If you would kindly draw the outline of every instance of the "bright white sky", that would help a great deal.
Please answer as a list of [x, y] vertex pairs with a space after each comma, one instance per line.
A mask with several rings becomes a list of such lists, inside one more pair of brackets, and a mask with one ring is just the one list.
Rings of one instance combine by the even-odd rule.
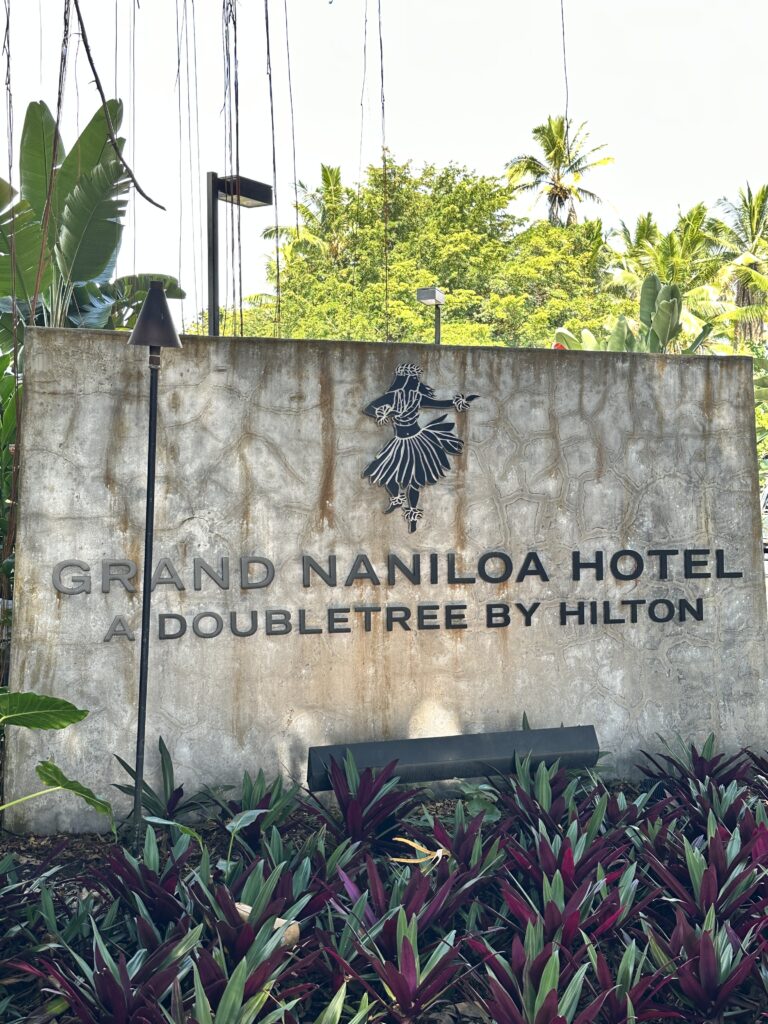
[[[588, 122], [593, 144], [603, 143], [616, 162], [584, 181], [605, 199], [600, 215], [613, 226], [651, 209], [664, 227], [671, 227], [678, 208], [735, 194], [748, 179], [754, 186], [768, 180], [768, 137], [762, 115], [765, 97], [765, 40], [768, 36], [768, 2], [758, 0], [565, 0], [571, 117]], [[188, 323], [205, 304], [205, 212], [200, 185], [206, 170], [226, 171], [221, 0], [143, 0], [137, 10], [131, 0], [80, 0], [104, 89], [127, 103], [122, 132], [128, 139], [127, 155], [143, 188], [168, 208], [164, 213], [133, 197], [118, 270], [175, 273], [189, 292], [182, 314]], [[486, 174], [499, 175], [510, 157], [533, 150], [531, 128], [565, 107], [558, 0], [382, 0], [387, 144], [397, 160], [411, 158], [416, 164], [457, 162]], [[321, 162], [340, 165], [345, 182], [358, 180], [365, 0], [288, 0], [299, 180], [316, 184]], [[11, 55], [16, 147], [27, 102], [42, 98], [55, 111], [63, 0], [11, 0]], [[240, 69], [241, 173], [265, 181], [273, 180], [263, 0], [241, 0], [237, 8]], [[269, 0], [277, 126], [277, 180], [280, 223], [292, 222], [293, 179], [283, 0]], [[377, 0], [368, 0], [368, 65], [363, 114], [362, 165], [381, 160]], [[74, 39], [61, 128], [66, 147], [99, 105], [83, 50]], [[265, 261], [271, 245], [260, 238], [275, 213], [264, 208], [242, 212], [243, 291], [245, 295], [265, 288]], [[187, 115], [187, 68], [194, 100], [193, 5], [196, 19], [200, 152]], [[177, 78], [177, 22], [190, 18], [189, 61], [182, 38], [180, 126]], [[227, 224], [222, 217], [222, 297], [233, 294], [225, 257]], [[135, 76], [131, 59], [131, 23], [136, 18]]]

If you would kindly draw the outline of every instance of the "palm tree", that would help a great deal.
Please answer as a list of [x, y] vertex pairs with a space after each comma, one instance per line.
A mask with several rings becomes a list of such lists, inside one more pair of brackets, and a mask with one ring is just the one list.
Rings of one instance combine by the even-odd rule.
[[724, 198], [716, 204], [727, 215], [727, 221], [714, 221], [714, 229], [729, 271], [730, 284], [733, 288], [735, 303], [741, 315], [736, 323], [736, 338], [744, 342], [761, 342], [765, 328], [766, 308], [768, 301], [768, 185], [762, 185], [754, 194], [748, 182], [745, 189], [740, 189], [738, 201], [734, 203]]
[[717, 224], [709, 214], [705, 205], [701, 202], [685, 213], [679, 214], [677, 225], [666, 234], [661, 231], [650, 213], [639, 217], [634, 230], [623, 223], [618, 236], [621, 242], [612, 274], [612, 289], [632, 297], [639, 297], [643, 282], [652, 274], [667, 284], [679, 287], [683, 300], [683, 325], [687, 334], [697, 334], [703, 324], [710, 323], [716, 331], [713, 341], [733, 337], [734, 304], [728, 301], [723, 250], [718, 234]]
[[530, 154], [517, 156], [507, 164], [507, 177], [514, 191], [524, 192], [533, 191], [546, 198], [548, 206], [548, 220], [554, 225], [562, 225], [564, 212], [567, 207], [566, 223], [573, 223], [577, 220], [575, 203], [586, 199], [600, 203], [599, 197], [579, 184], [584, 174], [596, 167], [612, 162], [612, 157], [591, 158], [605, 146], [586, 148], [587, 133], [584, 122], [573, 132], [571, 120], [562, 116], [550, 117], [546, 123], [533, 128], [533, 135], [543, 151], [543, 158]]
[[305, 255], [312, 249], [322, 251], [334, 265], [340, 263], [345, 247], [345, 240], [342, 221], [345, 208], [345, 191], [342, 184], [340, 168], [321, 164], [321, 183], [316, 189], [310, 189], [302, 181], [296, 182], [300, 199], [295, 205], [298, 226], [267, 227], [261, 234], [267, 239], [279, 238], [284, 244], [284, 254], [289, 257], [295, 253]]

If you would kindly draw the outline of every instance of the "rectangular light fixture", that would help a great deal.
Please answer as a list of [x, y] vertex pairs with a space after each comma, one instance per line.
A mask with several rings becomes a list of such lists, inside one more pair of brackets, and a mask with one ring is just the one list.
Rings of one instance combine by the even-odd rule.
[[599, 745], [593, 725], [401, 740], [328, 745], [310, 748], [308, 754], [308, 788], [314, 792], [331, 789], [328, 767], [332, 758], [341, 764], [349, 750], [359, 770], [366, 768], [379, 769], [394, 760], [398, 762], [396, 773], [404, 783], [445, 779], [481, 777], [496, 772], [508, 774], [514, 771], [515, 754], [522, 758], [530, 754], [532, 763], [559, 761], [563, 768], [595, 766], [599, 755]]
[[233, 175], [217, 177], [217, 196], [219, 200], [246, 207], [256, 207], [271, 206], [273, 202], [273, 191], [270, 185], [242, 176]]
[[417, 300], [423, 304], [432, 305], [442, 305], [445, 301], [445, 296], [443, 292], [436, 287], [429, 287], [417, 289]]

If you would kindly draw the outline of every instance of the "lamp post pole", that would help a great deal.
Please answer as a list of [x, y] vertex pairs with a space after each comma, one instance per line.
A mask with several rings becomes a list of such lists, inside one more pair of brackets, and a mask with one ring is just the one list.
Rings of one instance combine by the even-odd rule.
[[216, 172], [207, 172], [207, 242], [208, 264], [208, 334], [213, 337], [218, 336], [219, 332], [218, 232], [218, 176]]
[[137, 851], [140, 847], [142, 834], [142, 798], [145, 744], [149, 643], [150, 634], [151, 587], [153, 555], [155, 479], [156, 457], [157, 409], [158, 378], [160, 363], [160, 348], [152, 345], [149, 350], [150, 381], [146, 505], [145, 521], [144, 564], [142, 580], [142, 608], [139, 683], [135, 768], [135, 786], [133, 812], [134, 834], [134, 845]]
[[142, 840], [142, 805], [148, 683], [148, 677], [153, 551], [158, 389], [161, 348], [181, 348], [181, 343], [174, 327], [161, 281], [152, 281], [128, 343], [131, 347], [148, 347], [150, 376], [145, 523], [144, 568], [142, 580], [142, 616], [137, 717], [133, 815], [134, 845], [138, 852]]
[[272, 205], [273, 199], [272, 187], [264, 183], [238, 175], [220, 176], [215, 172], [207, 172], [206, 181], [208, 279], [208, 335], [214, 337], [218, 336], [220, 327], [218, 253], [218, 202], [223, 201], [242, 207], [258, 207]]
[[417, 289], [416, 297], [418, 301], [426, 305], [433, 305], [435, 310], [434, 333], [434, 344], [438, 346], [441, 344], [441, 307], [445, 300], [445, 294], [436, 286]]

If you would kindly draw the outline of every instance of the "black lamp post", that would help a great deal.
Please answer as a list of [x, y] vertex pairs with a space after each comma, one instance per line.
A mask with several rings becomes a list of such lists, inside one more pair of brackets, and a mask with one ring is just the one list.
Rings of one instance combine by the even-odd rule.
[[238, 175], [221, 177], [215, 172], [207, 172], [207, 240], [208, 262], [208, 332], [210, 336], [219, 336], [218, 263], [218, 202], [223, 201], [246, 208], [268, 206], [273, 204], [272, 186]]
[[144, 562], [142, 582], [142, 614], [138, 710], [137, 721], [134, 806], [133, 810], [135, 847], [139, 848], [142, 832], [142, 804], [149, 642], [150, 628], [151, 588], [153, 556], [154, 508], [156, 450], [158, 377], [161, 348], [182, 348], [173, 323], [161, 281], [152, 281], [128, 343], [132, 346], [149, 347], [150, 384]]
[[417, 290], [417, 300], [426, 305], [433, 305], [435, 309], [435, 334], [434, 345], [441, 345], [441, 307], [445, 300], [445, 296], [443, 292], [435, 286], [427, 288], [421, 288]]

